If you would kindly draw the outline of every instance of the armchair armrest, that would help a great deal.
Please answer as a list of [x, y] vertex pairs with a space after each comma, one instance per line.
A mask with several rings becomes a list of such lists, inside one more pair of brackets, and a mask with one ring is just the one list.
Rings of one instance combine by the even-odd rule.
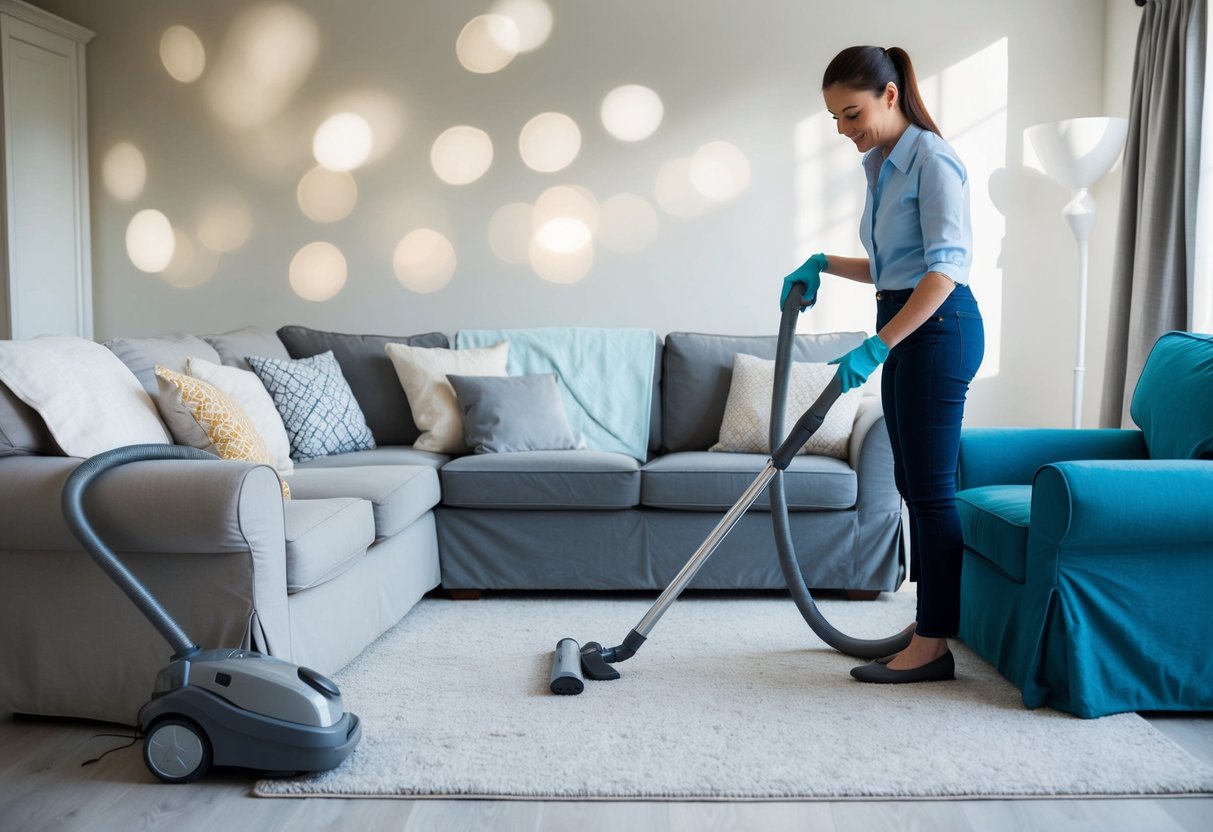
[[957, 489], [961, 490], [990, 485], [1026, 485], [1031, 483], [1038, 469], [1047, 464], [1071, 460], [1127, 459], [1147, 459], [1148, 453], [1140, 430], [1122, 429], [975, 428], [965, 428], [962, 432], [957, 474]]
[[1050, 559], [1070, 560], [1093, 556], [1105, 561], [1118, 553], [1200, 550], [1206, 560], [1213, 547], [1213, 462], [1198, 460], [1066, 461], [1042, 467], [1034, 480], [1028, 548], [1028, 569], [1045, 569], [1055, 575], [1058, 563], [1043, 563], [1040, 554], [1051, 552]]

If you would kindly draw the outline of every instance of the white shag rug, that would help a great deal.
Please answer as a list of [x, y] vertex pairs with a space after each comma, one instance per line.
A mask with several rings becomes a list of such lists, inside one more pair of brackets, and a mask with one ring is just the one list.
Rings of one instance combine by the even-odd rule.
[[[552, 650], [562, 636], [616, 646], [649, 609], [651, 599], [492, 597], [476, 602], [427, 599], [337, 675], [348, 708], [364, 722], [361, 746], [335, 771], [294, 778], [260, 780], [257, 796], [473, 797], [547, 799], [751, 800], [1201, 794], [1213, 792], [1213, 772], [1134, 713], [1084, 720], [1051, 709], [1025, 709], [1018, 691], [964, 645], [955, 642], [957, 681], [891, 686], [858, 683], [847, 672], [859, 662], [829, 649], [813, 634], [787, 597], [685, 597], [670, 608], [635, 657], [618, 665], [621, 680], [588, 683], [580, 696], [554, 696], [547, 691]], [[864, 637], [891, 635], [912, 620], [914, 596], [903, 592], [872, 602], [824, 601], [821, 609], [842, 631]]]

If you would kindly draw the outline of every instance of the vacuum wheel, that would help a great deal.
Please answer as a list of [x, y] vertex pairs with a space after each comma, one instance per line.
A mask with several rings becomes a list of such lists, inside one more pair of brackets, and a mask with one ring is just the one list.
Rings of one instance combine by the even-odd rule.
[[212, 760], [212, 750], [205, 732], [193, 721], [183, 717], [167, 716], [159, 719], [150, 727], [145, 739], [143, 756], [147, 768], [160, 780], [170, 783], [186, 783], [197, 779], [209, 770]]

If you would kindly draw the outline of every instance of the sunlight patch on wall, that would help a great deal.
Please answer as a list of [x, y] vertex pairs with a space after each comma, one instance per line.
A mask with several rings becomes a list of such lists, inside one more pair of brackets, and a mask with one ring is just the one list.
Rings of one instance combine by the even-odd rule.
[[701, 215], [713, 206], [713, 202], [695, 187], [691, 174], [692, 159], [688, 157], [678, 157], [664, 164], [657, 173], [655, 188], [655, 195], [658, 205], [668, 213], [679, 218], [688, 219]]
[[358, 199], [358, 187], [352, 175], [344, 171], [330, 169], [324, 166], [317, 166], [302, 177], [296, 191], [297, 203], [305, 216], [317, 223], [327, 223], [336, 222], [345, 218], [353, 211]]
[[182, 83], [191, 83], [197, 80], [204, 72], [206, 61], [205, 49], [197, 34], [190, 28], [180, 25], [174, 25], [165, 30], [160, 41], [159, 52], [162, 63], [171, 77]]
[[508, 65], [518, 55], [521, 45], [521, 34], [517, 22], [511, 17], [501, 14], [486, 14], [475, 17], [464, 26], [456, 40], [456, 53], [459, 61], [464, 68], [474, 73], [487, 74], [499, 71]]
[[167, 283], [178, 288], [191, 288], [204, 284], [212, 278], [218, 267], [219, 255], [206, 247], [197, 244], [182, 230], [174, 228], [174, 252], [170, 261], [160, 274], [161, 278]]
[[553, 24], [552, 10], [544, 0], [501, 0], [490, 9], [492, 13], [506, 16], [514, 21], [519, 31], [519, 42], [518, 51], [524, 53], [533, 51], [543, 45], [550, 35]]
[[307, 244], [296, 253], [289, 266], [289, 283], [293, 291], [302, 299], [315, 302], [326, 301], [337, 295], [345, 285], [347, 278], [347, 266], [345, 257], [335, 245], [327, 242], [318, 241]]
[[153, 209], [145, 209], [136, 213], [128, 223], [125, 238], [125, 243], [128, 256], [134, 266], [142, 271], [150, 273], [159, 273], [168, 266], [173, 257], [175, 249], [175, 236], [173, 227], [167, 217], [160, 211]]
[[701, 146], [691, 158], [688, 174], [692, 186], [700, 193], [709, 199], [718, 202], [724, 202], [734, 199], [747, 189], [751, 182], [751, 172], [749, 160], [737, 147], [727, 142], [715, 141]]
[[286, 107], [311, 71], [317, 56], [320, 39], [317, 25], [312, 17], [296, 6], [286, 3], [257, 3], [240, 11], [232, 20], [215, 64], [205, 83], [206, 97], [215, 115], [231, 127], [248, 128], [270, 121]]
[[431, 228], [419, 228], [408, 233], [400, 242], [394, 251], [392, 261], [395, 274], [400, 283], [407, 288], [418, 293], [431, 293], [443, 288], [450, 282], [456, 267], [456, 257], [454, 247], [443, 234]]
[[370, 156], [374, 142], [371, 127], [365, 118], [354, 113], [344, 112], [328, 117], [315, 132], [312, 147], [314, 157], [319, 164], [334, 171], [349, 171], [361, 166]]
[[1002, 337], [1003, 273], [1000, 262], [1006, 233], [1006, 219], [995, 203], [990, 184], [1007, 168], [1007, 114], [1009, 75], [1008, 40], [1003, 38], [943, 70], [922, 80], [920, 86], [926, 104], [946, 138], [964, 162], [969, 177], [973, 234], [973, 260], [971, 268], [971, 287], [980, 304], [985, 327], [986, 350], [977, 379], [995, 377], [1000, 371]]
[[489, 222], [488, 239], [491, 248], [498, 258], [508, 263], [523, 264], [529, 262], [529, 248], [532, 235], [532, 225], [533, 207], [529, 204], [521, 202], [513, 202], [502, 206], [495, 211]]
[[626, 142], [637, 142], [649, 137], [659, 128], [664, 116], [664, 108], [661, 98], [650, 88], [640, 85], [623, 85], [612, 90], [605, 96], [600, 109], [600, 117], [605, 128], [613, 137]]
[[366, 163], [374, 162], [384, 157], [397, 147], [405, 127], [405, 111], [400, 101], [389, 93], [371, 89], [361, 89], [342, 95], [335, 101], [331, 111], [353, 113], [365, 120], [370, 129], [373, 140]]
[[649, 202], [639, 195], [628, 193], [621, 193], [612, 196], [602, 203], [599, 210], [599, 220], [596, 237], [605, 247], [617, 253], [632, 254], [642, 251], [655, 241], [658, 233], [658, 221], [657, 212]]
[[106, 189], [112, 197], [121, 201], [130, 201], [140, 197], [146, 184], [147, 169], [143, 154], [133, 143], [121, 142], [112, 147], [106, 154], [102, 164], [102, 179]]
[[431, 163], [435, 172], [442, 181], [454, 185], [470, 184], [485, 174], [493, 161], [493, 149], [491, 139], [485, 131], [471, 126], [461, 125], [446, 129], [435, 141], [431, 149]]
[[569, 284], [578, 282], [586, 276], [592, 267], [594, 258], [594, 246], [590, 243], [570, 252], [565, 253], [551, 251], [540, 244], [537, 238], [532, 240], [529, 251], [529, 259], [532, 267], [539, 277], [549, 282], [559, 284]]
[[253, 228], [252, 211], [245, 197], [235, 187], [221, 186], [210, 190], [201, 196], [195, 216], [198, 240], [207, 248], [218, 253], [234, 251], [242, 246], [250, 239]]
[[528, 167], [538, 172], [549, 173], [562, 170], [573, 162], [581, 148], [581, 132], [576, 122], [564, 113], [544, 112], [529, 120], [520, 132], [519, 147], [521, 158]]

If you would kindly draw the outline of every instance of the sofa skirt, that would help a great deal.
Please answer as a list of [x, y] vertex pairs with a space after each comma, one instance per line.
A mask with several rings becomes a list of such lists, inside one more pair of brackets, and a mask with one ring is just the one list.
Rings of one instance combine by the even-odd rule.
[[[721, 513], [639, 509], [620, 511], [513, 511], [438, 507], [436, 511], [443, 585], [446, 589], [547, 590], [655, 590], [665, 588], [720, 520]], [[900, 514], [852, 511], [791, 512], [791, 526], [806, 584], [813, 589], [896, 591], [904, 575]], [[762, 590], [787, 587], [777, 558], [770, 512], [754, 512], [743, 516], [689, 586], [701, 589]]]

